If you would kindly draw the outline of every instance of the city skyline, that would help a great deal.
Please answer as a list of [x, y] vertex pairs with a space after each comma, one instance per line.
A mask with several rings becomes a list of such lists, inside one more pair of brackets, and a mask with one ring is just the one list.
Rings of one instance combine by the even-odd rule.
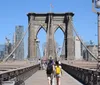
[[[81, 34], [81, 35], [85, 41], [91, 40], [96, 41], [95, 38], [95, 34], [97, 34], [97, 28], [96, 30], [97, 24], [94, 23], [98, 22], [96, 20], [97, 15], [92, 12], [92, 0], [88, 0], [87, 2], [85, 1], [75, 0], [75, 2], [71, 2], [70, 0], [65, 1], [67, 0], [60, 1], [54, 0], [44, 0], [44, 4], [38, 2], [41, 0], [37, 0], [34, 5], [31, 4], [32, 0], [26, 0], [24, 3], [23, 0], [19, 2], [18, 0], [16, 1], [11, 0], [11, 3], [7, 2], [9, 1], [2, 0], [0, 3], [0, 7], [1, 11], [2, 11], [0, 15], [0, 20], [1, 18], [0, 23], [1, 23], [0, 28], [4, 28], [1, 30], [5, 33], [0, 35], [3, 37], [1, 39], [0, 37], [0, 42], [3, 43], [4, 43], [4, 37], [7, 36], [12, 36], [14, 32], [14, 27], [17, 25], [23, 25], [25, 28], [26, 29], [28, 25], [28, 23], [26, 22], [28, 22], [26, 14], [30, 12], [34, 12], [39, 13], [49, 12], [50, 10], [50, 4], [52, 3], [53, 6], [52, 11], [53, 12], [71, 12], [75, 13], [75, 16], [73, 18], [75, 27], [79, 34]], [[88, 32], [81, 31], [81, 27], [82, 28], [86, 30], [90, 30], [90, 27], [93, 33], [90, 33], [90, 35], [86, 37], [85, 33], [89, 33]], [[5, 30], [8, 29], [10, 30], [7, 32], [3, 31]], [[26, 4], [31, 5], [30, 7], [26, 6]], [[38, 5], [37, 7], [37, 3], [39, 5], [41, 9], [39, 9]], [[63, 4], [64, 7], [60, 6], [60, 4]], [[4, 2], [6, 6], [4, 8]], [[92, 36], [94, 37], [90, 38], [88, 37]], [[21, 5], [23, 2], [23, 6]], [[76, 4], [77, 2], [78, 6]], [[2, 7], [3, 9], [3, 10], [1, 9]], [[21, 8], [20, 9], [20, 10], [17, 9]], [[6, 21], [6, 22], [3, 21], [7, 20]], [[75, 8], [73, 7], [76, 6]], [[19, 4], [19, 8], [18, 6]], [[7, 12], [7, 16], [6, 14]], [[45, 8], [46, 7], [48, 8]], [[4, 11], [5, 10], [7, 11]]]
[[[1, 31], [2, 33], [0, 35], [0, 42], [1, 44], [5, 43], [5, 36], [6, 36], [12, 41], [13, 34], [14, 32], [14, 28], [16, 25], [20, 25], [24, 26], [24, 30], [26, 30], [28, 26], [28, 19], [26, 14], [30, 12], [42, 13], [46, 13], [50, 12], [50, 8], [51, 8], [51, 12], [59, 13], [72, 12], [76, 15], [73, 16], [73, 23], [76, 30], [80, 36], [85, 42], [89, 42], [91, 39], [96, 45], [97, 43], [97, 36], [95, 36], [95, 34], [97, 35], [97, 16], [96, 14], [92, 12], [92, 0], [84, 1], [86, 0], [74, 0], [74, 2], [73, 2], [70, 0], [65, 0], [61, 1], [55, 0], [44, 0], [42, 3], [41, 0], [38, 0], [34, 2], [33, 0], [25, 0], [27, 1], [21, 0], [22, 1], [18, 0], [16, 1], [10, 0], [10, 2], [8, 1], [3, 0], [1, 1], [0, 2], [0, 11], [1, 9], [0, 18], [0, 28], [2, 29]], [[39, 34], [40, 38], [40, 45], [42, 48], [42, 45], [45, 41], [45, 35], [46, 33], [42, 30], [40, 30], [41, 33]], [[63, 39], [61, 40], [59, 40], [59, 37], [64, 35], [60, 32], [61, 35], [60, 36], [58, 31], [57, 35], [57, 39], [56, 39], [59, 45], [62, 45]], [[41, 34], [45, 34], [42, 36], [41, 38]], [[53, 7], [50, 6], [51, 3]], [[28, 41], [27, 39], [26, 37], [26, 41]], [[26, 42], [26, 46], [27, 48], [27, 44]], [[5, 7], [4, 5], [5, 3]]]
[[100, 80], [99, 82], [100, 76], [100, 8], [100, 0], [0, 0], [0, 26], [1, 30], [0, 37], [0, 85], [34, 85], [32, 84], [39, 85], [41, 84], [46, 85], [100, 85]]
[[[22, 38], [24, 33], [24, 27], [19, 25], [15, 27], [15, 35], [14, 39], [15, 37], [14, 41], [15, 39], [14, 44], [14, 48], [15, 48]], [[14, 55], [15, 53], [15, 59], [18, 60], [23, 60], [24, 58], [24, 42], [23, 40], [17, 49], [16, 48]]]

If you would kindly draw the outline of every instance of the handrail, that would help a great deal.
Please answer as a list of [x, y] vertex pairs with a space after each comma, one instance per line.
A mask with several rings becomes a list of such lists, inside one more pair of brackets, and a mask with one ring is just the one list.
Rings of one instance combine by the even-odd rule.
[[37, 65], [33, 65], [29, 66], [16, 69], [14, 69], [10, 71], [5, 71], [1, 73], [0, 74], [0, 81], [9, 80], [20, 75], [24, 73], [32, 70], [36, 68], [39, 69], [39, 64], [35, 64]]

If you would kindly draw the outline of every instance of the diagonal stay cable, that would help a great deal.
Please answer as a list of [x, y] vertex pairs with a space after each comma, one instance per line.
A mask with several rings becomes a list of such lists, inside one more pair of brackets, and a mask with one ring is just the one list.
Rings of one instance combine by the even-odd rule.
[[97, 57], [96, 59], [97, 55], [96, 57], [86, 46], [80, 38], [73, 25], [72, 23], [72, 28], [74, 31], [76, 35], [80, 41], [87, 51], [91, 54], [93, 58], [97, 61]]
[[23, 36], [15, 47], [12, 51], [7, 57], [3, 59], [3, 62], [7, 61], [8, 59], [15, 51], [19, 46], [23, 40], [28, 31], [28, 29], [30, 25], [29, 23], [28, 27], [23, 35]]

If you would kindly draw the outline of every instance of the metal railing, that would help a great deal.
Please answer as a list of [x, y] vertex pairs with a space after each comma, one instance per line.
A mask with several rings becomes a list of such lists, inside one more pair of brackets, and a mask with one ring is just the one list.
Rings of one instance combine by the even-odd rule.
[[[23, 67], [11, 70], [12, 71], [5, 71], [1, 73], [0, 74], [0, 83], [2, 83], [2, 81], [7, 81], [16, 77], [23, 75], [23, 76], [27, 75], [27, 78], [25, 77], [27, 79], [28, 78], [34, 73], [38, 70], [39, 70], [39, 64], [35, 65], [33, 65], [25, 67]], [[28, 71], [28, 75], [27, 73]], [[30, 75], [30, 73], [31, 73], [31, 74]], [[19, 78], [19, 80], [20, 80], [20, 79]], [[21, 80], [22, 80], [22, 79], [21, 78]]]
[[62, 64], [62, 68], [68, 73], [76, 79], [78, 80], [85, 85], [100, 85], [100, 72], [95, 70], [87, 69], [82, 68], [69, 65], [66, 64]]

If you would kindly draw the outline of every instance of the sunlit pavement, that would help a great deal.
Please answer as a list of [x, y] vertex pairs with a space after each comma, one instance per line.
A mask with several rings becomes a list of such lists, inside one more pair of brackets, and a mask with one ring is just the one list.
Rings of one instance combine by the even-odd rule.
[[[24, 82], [25, 84], [26, 85], [48, 85], [47, 77], [46, 74], [45, 70], [40, 70], [38, 71], [34, 74], [28, 79]], [[61, 77], [61, 85], [84, 85], [82, 84], [72, 77], [67, 73], [63, 71], [63, 75]], [[53, 81], [53, 85], [56, 85], [56, 81], [54, 77]]]

